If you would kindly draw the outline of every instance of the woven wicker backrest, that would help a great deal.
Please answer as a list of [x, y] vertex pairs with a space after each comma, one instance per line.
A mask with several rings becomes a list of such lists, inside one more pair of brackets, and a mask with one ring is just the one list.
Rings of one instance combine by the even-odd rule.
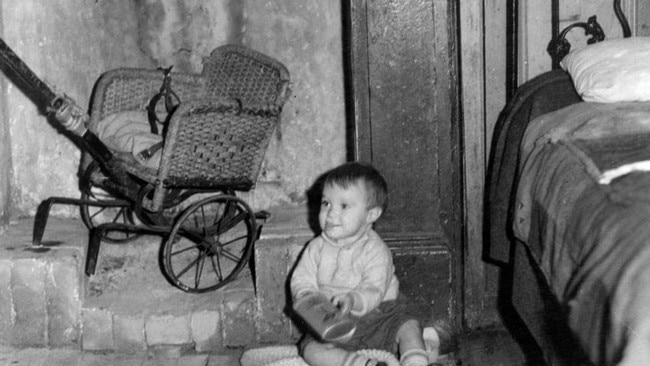
[[158, 176], [168, 186], [227, 187], [246, 191], [254, 186], [269, 142], [280, 116], [281, 109], [288, 96], [289, 74], [285, 66], [277, 61], [254, 50], [239, 45], [226, 45], [215, 49], [206, 61], [201, 75], [206, 88], [206, 99], [183, 102], [172, 118], [167, 132], [160, 170]]
[[217, 106], [198, 102], [184, 103], [174, 114], [168, 132], [159, 175], [167, 186], [179, 186], [208, 188], [227, 187], [239, 190], [247, 190], [254, 186], [266, 149], [280, 115], [265, 113], [254, 113], [250, 111], [240, 111], [236, 103], [221, 103]]
[[[163, 74], [159, 70], [135, 68], [118, 68], [106, 72], [99, 79], [94, 92], [92, 110], [89, 126], [93, 129], [95, 125], [104, 118], [112, 114], [125, 111], [144, 110], [153, 96], [159, 91], [162, 83]], [[173, 73], [173, 88], [181, 100], [190, 100], [204, 98], [206, 94], [205, 81], [198, 75]]]
[[233, 98], [239, 101], [244, 107], [254, 109], [263, 108], [280, 109], [286, 100], [289, 75], [284, 65], [273, 59], [252, 49], [236, 45], [226, 45], [215, 49], [204, 63], [202, 75], [206, 80], [208, 92], [213, 95]]

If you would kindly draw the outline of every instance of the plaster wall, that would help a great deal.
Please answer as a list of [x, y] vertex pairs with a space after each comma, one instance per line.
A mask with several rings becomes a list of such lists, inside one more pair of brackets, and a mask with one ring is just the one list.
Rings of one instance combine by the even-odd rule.
[[[88, 106], [93, 85], [103, 71], [118, 67], [151, 67], [174, 65], [174, 71], [200, 72], [202, 59], [214, 48], [225, 43], [242, 43], [278, 59], [286, 65], [291, 75], [293, 95], [285, 106], [281, 122], [270, 145], [256, 190], [242, 195], [254, 208], [261, 209], [283, 204], [297, 205], [304, 202], [305, 192], [320, 173], [345, 160], [345, 120], [343, 90], [340, 4], [336, 2], [289, 0], [262, 1], [256, 0], [216, 0], [207, 2], [198, 0], [78, 0], [62, 2], [31, 0], [0, 0], [1, 37], [42, 79], [71, 97], [82, 107]], [[2, 147], [0, 163], [0, 232], [10, 219], [20, 216], [33, 216], [40, 201], [50, 196], [79, 197], [77, 168], [81, 152], [62, 131], [44, 117], [29, 95], [4, 75], [0, 75], [0, 143]], [[70, 206], [55, 206], [51, 214], [59, 216], [77, 216], [77, 208]]]
[[[519, 71], [518, 80], [520, 84], [552, 68], [552, 60], [546, 49], [552, 38], [552, 22], [551, 1], [521, 0], [519, 4]], [[588, 18], [595, 15], [606, 36], [606, 39], [622, 38], [622, 27], [614, 12], [612, 0], [573, 0], [573, 1], [559, 1], [559, 31], [576, 22], [587, 22]], [[620, 5], [635, 34], [637, 3], [642, 3], [646, 0], [623, 0]], [[571, 50], [586, 47], [586, 39], [583, 28], [577, 28], [570, 31], [566, 38], [571, 45]]]
[[[285, 194], [291, 202], [302, 202], [307, 188], [326, 170], [343, 162], [346, 158], [341, 9], [341, 1], [267, 0], [246, 0], [244, 13], [243, 43], [268, 54], [282, 61], [291, 72], [293, 94], [285, 106], [283, 113], [283, 120], [274, 140], [270, 144], [263, 178], [280, 188], [275, 202]], [[271, 193], [265, 197], [275, 197]]]
[[[2, 106], [7, 105], [4, 93], [0, 93], [0, 234], [2, 234], [6, 229], [9, 218], [9, 190], [10, 178], [9, 174], [11, 169], [10, 160], [10, 142], [8, 126], [4, 121], [6, 121], [6, 108], [2, 108]], [[0, 90], [5, 90], [7, 81], [6, 79], [0, 77]], [[2, 8], [0, 6], [0, 33], [3, 34]]]

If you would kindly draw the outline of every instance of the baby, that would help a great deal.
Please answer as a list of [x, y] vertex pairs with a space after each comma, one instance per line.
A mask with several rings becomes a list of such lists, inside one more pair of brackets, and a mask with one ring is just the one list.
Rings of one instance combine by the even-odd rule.
[[361, 349], [376, 349], [383, 350], [399, 355], [401, 366], [426, 366], [429, 362], [422, 335], [422, 329], [416, 317], [406, 312], [406, 300], [399, 292], [399, 283], [394, 272], [391, 252], [388, 247], [373, 229], [373, 223], [379, 219], [387, 206], [387, 185], [380, 173], [370, 165], [355, 162], [344, 164], [324, 174], [319, 221], [322, 233], [308, 243], [293, 273], [291, 280], [291, 292], [295, 304], [305, 296], [318, 293], [326, 296], [344, 315], [349, 314], [358, 324], [352, 337], [344, 341], [331, 343], [309, 333], [300, 341], [300, 350], [305, 361], [312, 366], [369, 366], [382, 364], [375, 360], [354, 352]]

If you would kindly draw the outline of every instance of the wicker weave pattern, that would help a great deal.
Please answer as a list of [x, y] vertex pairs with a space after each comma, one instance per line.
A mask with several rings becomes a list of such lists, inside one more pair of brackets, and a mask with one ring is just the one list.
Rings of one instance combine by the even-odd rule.
[[263, 55], [255, 55], [247, 49], [231, 45], [214, 50], [209, 60], [205, 63], [203, 75], [209, 82], [208, 88], [214, 95], [234, 98], [241, 102], [245, 108], [264, 108], [279, 109], [285, 101], [284, 92], [280, 89], [284, 84], [283, 80], [288, 80], [288, 73], [284, 67], [276, 61]]
[[[134, 110], [144, 110], [150, 100], [158, 91], [162, 84], [163, 74], [158, 70], [121, 68], [108, 71], [99, 79], [95, 93], [90, 121], [91, 130], [100, 120], [111, 114], [123, 111]], [[179, 96], [181, 100], [193, 100], [206, 97], [206, 80], [197, 75], [173, 73], [173, 89]]]
[[[146, 205], [153, 210], [160, 210], [167, 190], [171, 188], [230, 188], [240, 190], [249, 190], [254, 186], [269, 142], [280, 116], [281, 109], [289, 94], [289, 73], [283, 65], [274, 59], [242, 46], [228, 45], [215, 49], [206, 61], [201, 75], [172, 73], [172, 88], [182, 102], [170, 121], [164, 141], [161, 163], [157, 173], [136, 164], [133, 159], [126, 159], [120, 162], [126, 171], [155, 186], [153, 202]], [[116, 69], [105, 73], [98, 82], [95, 92], [89, 126], [91, 130], [100, 120], [113, 113], [130, 110], [143, 110], [162, 85], [163, 75], [161, 71], [145, 69]]]
[[278, 119], [277, 115], [255, 113], [245, 110], [239, 111], [237, 105], [223, 103], [219, 106], [207, 105], [199, 101], [183, 105], [173, 116], [168, 133], [170, 144], [166, 146], [161, 164], [165, 169], [161, 169], [160, 174], [165, 184], [171, 186], [175, 185], [201, 187], [228, 186], [242, 190], [250, 189], [256, 180], [265, 152]]

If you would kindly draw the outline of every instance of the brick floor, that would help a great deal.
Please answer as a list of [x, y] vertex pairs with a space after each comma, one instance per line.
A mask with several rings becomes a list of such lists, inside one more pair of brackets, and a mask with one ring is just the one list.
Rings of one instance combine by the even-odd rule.
[[140, 366], [167, 366], [239, 366], [240, 351], [232, 350], [217, 354], [187, 354], [174, 357], [158, 354], [143, 354], [133, 355], [118, 353], [96, 353], [65, 349], [28, 348], [24, 349], [5, 347], [0, 347], [0, 366], [42, 366]]

